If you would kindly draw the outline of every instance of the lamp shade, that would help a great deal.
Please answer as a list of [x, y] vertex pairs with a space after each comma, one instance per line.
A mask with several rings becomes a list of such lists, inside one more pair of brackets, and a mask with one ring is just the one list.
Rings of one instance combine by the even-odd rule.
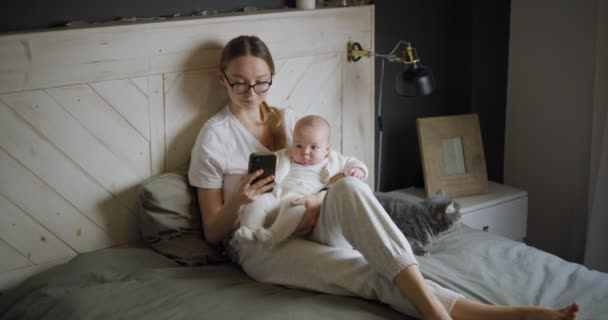
[[404, 70], [398, 73], [396, 77], [395, 86], [396, 93], [401, 96], [412, 97], [430, 95], [434, 90], [434, 80], [431, 71], [427, 68], [417, 63], [415, 63], [406, 66]]

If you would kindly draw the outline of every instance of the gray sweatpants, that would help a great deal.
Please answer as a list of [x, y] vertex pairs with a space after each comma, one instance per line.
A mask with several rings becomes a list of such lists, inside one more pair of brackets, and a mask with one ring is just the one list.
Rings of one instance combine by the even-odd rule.
[[[383, 302], [408, 315], [419, 316], [413, 305], [403, 297], [393, 281], [396, 275], [407, 266], [418, 263], [408, 242], [376, 199], [372, 191], [366, 184], [355, 178], [347, 177], [332, 185], [325, 198], [317, 225], [308, 239], [292, 237], [275, 249], [268, 249], [256, 242], [239, 243], [235, 249], [238, 255], [238, 261], [247, 274], [257, 281], [307, 289], [331, 294], [357, 296]], [[427, 280], [427, 285], [450, 313], [457, 298], [463, 296]]]

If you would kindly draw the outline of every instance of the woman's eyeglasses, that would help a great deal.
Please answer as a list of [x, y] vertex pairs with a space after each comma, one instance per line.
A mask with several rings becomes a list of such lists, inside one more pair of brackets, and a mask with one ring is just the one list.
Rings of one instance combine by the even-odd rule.
[[224, 71], [222, 70], [223, 75], [232, 89], [236, 94], [243, 94], [249, 92], [250, 88], [254, 88], [253, 89], [255, 93], [260, 94], [267, 92], [272, 84], [272, 77], [269, 81], [261, 82], [257, 82], [252, 85], [245, 83], [232, 83], [228, 78]]

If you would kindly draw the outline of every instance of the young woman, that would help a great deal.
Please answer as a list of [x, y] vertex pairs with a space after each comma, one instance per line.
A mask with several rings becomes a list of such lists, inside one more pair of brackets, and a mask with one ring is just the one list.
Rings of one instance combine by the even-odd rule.
[[[296, 232], [308, 238], [292, 238], [276, 249], [270, 250], [255, 242], [239, 244], [237, 248], [227, 248], [235, 253], [235, 259], [251, 277], [261, 282], [271, 283], [341, 295], [352, 295], [381, 301], [406, 314], [431, 319], [574, 319], [579, 306], [574, 303], [562, 309], [556, 310], [537, 307], [502, 307], [483, 304], [467, 300], [461, 295], [424, 279], [408, 242], [390, 219], [367, 186], [358, 179], [337, 177], [328, 190], [294, 201], [294, 205], [304, 205], [307, 210]], [[205, 238], [212, 244], [227, 243], [237, 225], [240, 209], [276, 185], [272, 176], [252, 184], [262, 171], [246, 175], [248, 156], [253, 152], [278, 150], [290, 144], [294, 121], [292, 113], [267, 106], [264, 100], [271, 86], [275, 70], [271, 55], [265, 44], [256, 36], [240, 36], [230, 41], [223, 50], [217, 77], [229, 95], [229, 104], [206, 122], [200, 132], [192, 152], [189, 174], [190, 183], [197, 188]]]

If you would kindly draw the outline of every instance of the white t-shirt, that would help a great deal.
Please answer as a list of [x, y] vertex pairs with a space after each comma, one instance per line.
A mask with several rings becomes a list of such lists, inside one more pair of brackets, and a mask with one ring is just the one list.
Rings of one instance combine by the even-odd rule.
[[[228, 105], [209, 119], [201, 128], [192, 151], [188, 175], [190, 184], [196, 187], [211, 189], [223, 189], [224, 198], [232, 193], [237, 183], [247, 172], [249, 155], [254, 152], [268, 152], [269, 150], [247, 130], [230, 110]], [[291, 145], [293, 129], [296, 121], [295, 116], [291, 110], [283, 109], [288, 146]]]

